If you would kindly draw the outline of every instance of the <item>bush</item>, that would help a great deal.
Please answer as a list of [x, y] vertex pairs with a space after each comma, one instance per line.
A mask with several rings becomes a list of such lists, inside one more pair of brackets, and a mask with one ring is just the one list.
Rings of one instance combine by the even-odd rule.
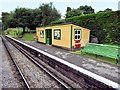
[[21, 37], [23, 32], [23, 29], [21, 28], [9, 28], [5, 31], [6, 33], [7, 34], [8, 34], [12, 36], [13, 37]]
[[97, 37], [98, 37], [99, 43], [105, 43], [116, 44], [120, 44], [120, 30], [119, 32], [120, 26], [120, 20], [117, 18], [120, 18], [120, 11], [115, 11], [111, 12], [103, 12], [94, 14], [90, 14], [82, 16], [76, 16], [71, 18], [67, 18], [63, 20], [53, 21], [52, 24], [57, 24], [70, 23], [81, 26], [85, 28], [87, 28], [91, 30], [91, 35], [93, 35]]

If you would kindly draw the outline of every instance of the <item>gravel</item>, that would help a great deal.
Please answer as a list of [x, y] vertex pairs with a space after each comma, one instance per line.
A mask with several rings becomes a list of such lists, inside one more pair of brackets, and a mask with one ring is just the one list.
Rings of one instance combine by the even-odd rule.
[[16, 78], [21, 76], [18, 75], [18, 72], [16, 72], [15, 67], [14, 68], [12, 61], [10, 59], [9, 60], [7, 55], [5, 49], [2, 43], [1, 38], [0, 39], [0, 44], [1, 50], [0, 48], [1, 51], [0, 52], [2, 56], [2, 59], [0, 59], [0, 63], [2, 66], [0, 69], [3, 69], [1, 70], [2, 72], [0, 74], [1, 74], [0, 78], [2, 75], [2, 79], [1, 84], [2, 88], [23, 88], [24, 86], [23, 82], [21, 82], [20, 78]]
[[20, 52], [14, 47], [10, 44], [9, 45], [9, 46], [14, 55], [15, 59], [16, 57], [16, 62], [17, 62], [21, 69], [24, 74], [24, 75], [29, 82], [28, 83], [30, 84], [31, 88], [47, 88], [51, 89], [56, 88], [60, 88], [60, 84], [59, 86], [58, 83], [49, 76], [43, 71], [35, 65], [29, 60]]
[[43, 44], [37, 43], [33, 41], [22, 41], [37, 48], [47, 52], [58, 57], [63, 59], [80, 67], [84, 67], [83, 68], [88, 70], [99, 75], [109, 79], [113, 81], [118, 82], [120, 84], [119, 80], [120, 81], [119, 75], [120, 77], [120, 71], [118, 67], [116, 66], [111, 65], [106, 63], [97, 61], [93, 59], [88, 58], [78, 55], [72, 54], [71, 51], [69, 51], [59, 48], [51, 46], [50, 46]]
[[0, 90], [2, 89], [2, 42], [0, 37]]

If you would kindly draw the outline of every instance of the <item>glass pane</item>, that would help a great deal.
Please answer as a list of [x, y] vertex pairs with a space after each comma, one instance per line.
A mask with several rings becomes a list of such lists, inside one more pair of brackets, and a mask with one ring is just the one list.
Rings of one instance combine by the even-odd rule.
[[77, 35], [76, 34], [75, 39], [77, 39]]
[[80, 35], [78, 35], [78, 39], [80, 39]]
[[75, 34], [77, 34], [77, 30], [75, 30]]
[[78, 30], [78, 34], [80, 34], [80, 30]]

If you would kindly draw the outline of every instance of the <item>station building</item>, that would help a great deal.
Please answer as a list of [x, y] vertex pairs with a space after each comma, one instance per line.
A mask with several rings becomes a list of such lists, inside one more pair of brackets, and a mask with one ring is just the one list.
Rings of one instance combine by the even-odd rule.
[[56, 46], [68, 49], [73, 49], [83, 47], [89, 42], [90, 32], [90, 30], [86, 28], [81, 27], [73, 24], [66, 24], [64, 25], [49, 26], [47, 27], [37, 27], [36, 30], [37, 34], [38, 42], [44, 43], [50, 45]]

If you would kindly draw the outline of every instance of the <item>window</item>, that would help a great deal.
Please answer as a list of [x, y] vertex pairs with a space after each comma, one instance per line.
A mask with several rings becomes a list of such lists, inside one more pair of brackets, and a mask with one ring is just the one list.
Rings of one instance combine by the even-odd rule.
[[81, 38], [81, 30], [79, 29], [75, 29], [74, 34], [75, 41], [76, 40], [80, 40]]
[[61, 30], [59, 29], [55, 29], [54, 32], [54, 39], [59, 40], [61, 39]]
[[44, 31], [42, 31], [44, 30], [40, 31], [40, 37], [43, 38], [44, 38]]

